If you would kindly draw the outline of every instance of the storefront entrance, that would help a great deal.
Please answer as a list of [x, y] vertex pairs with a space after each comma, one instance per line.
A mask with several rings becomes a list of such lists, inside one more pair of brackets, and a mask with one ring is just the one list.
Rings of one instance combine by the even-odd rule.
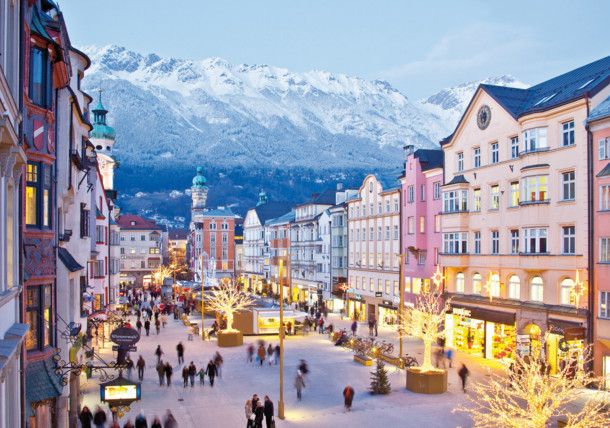
[[604, 388], [608, 391], [610, 391], [610, 356], [606, 355], [607, 356], [603, 356], [602, 363], [602, 374], [604, 381]]
[[367, 318], [366, 317], [367, 313], [366, 308], [366, 304], [364, 301], [360, 300], [348, 299], [348, 316], [349, 318], [360, 322], [364, 322]]
[[545, 351], [550, 369], [550, 375], [558, 374], [572, 359], [576, 359], [578, 365], [582, 367], [584, 363], [584, 352], [585, 346], [584, 342], [585, 336], [585, 328], [580, 326], [576, 323], [560, 320], [553, 320], [549, 320], [548, 332], [545, 345]]
[[397, 323], [397, 308], [395, 307], [389, 302], [384, 301], [384, 303], [378, 305], [379, 311], [379, 317], [378, 324], [382, 326], [395, 326]]

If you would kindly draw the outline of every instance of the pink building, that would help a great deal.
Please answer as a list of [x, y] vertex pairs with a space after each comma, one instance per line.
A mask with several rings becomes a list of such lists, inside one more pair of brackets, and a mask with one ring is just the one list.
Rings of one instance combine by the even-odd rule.
[[593, 148], [592, 153], [594, 198], [592, 207], [594, 231], [593, 242], [593, 272], [594, 284], [592, 288], [595, 300], [592, 310], [594, 341], [594, 370], [596, 374], [605, 378], [605, 388], [610, 390], [610, 96], [593, 109], [587, 120], [592, 137]]
[[414, 305], [422, 285], [428, 283], [435, 270], [438, 263], [438, 255], [441, 244], [441, 185], [443, 181], [443, 150], [414, 149], [411, 145], [405, 147], [406, 151], [405, 171], [401, 177], [402, 199], [401, 222], [402, 236], [401, 251], [404, 260], [405, 294], [405, 304], [409, 306]]

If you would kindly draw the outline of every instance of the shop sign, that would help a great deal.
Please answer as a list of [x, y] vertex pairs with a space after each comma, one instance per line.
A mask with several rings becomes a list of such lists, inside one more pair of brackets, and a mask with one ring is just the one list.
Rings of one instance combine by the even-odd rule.
[[111, 341], [122, 347], [129, 347], [133, 345], [139, 341], [140, 335], [135, 329], [127, 327], [119, 327], [111, 332], [110, 337]]
[[471, 311], [467, 309], [454, 307], [453, 310], [453, 314], [470, 318], [471, 316]]
[[119, 377], [119, 378], [100, 385], [100, 401], [109, 403], [111, 405], [128, 405], [135, 401], [141, 400], [141, 385], [138, 383], [132, 382], [126, 379]]
[[375, 293], [375, 297], [382, 297], [383, 295], [383, 293], [378, 291], [376, 292]]
[[529, 355], [530, 355], [530, 344], [531, 340], [530, 335], [516, 335], [516, 351], [519, 356], [523, 357]]

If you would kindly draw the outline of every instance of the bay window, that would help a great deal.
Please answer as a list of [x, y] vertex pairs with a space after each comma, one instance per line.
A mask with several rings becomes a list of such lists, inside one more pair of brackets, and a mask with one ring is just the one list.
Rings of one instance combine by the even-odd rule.
[[39, 162], [28, 162], [26, 170], [25, 208], [26, 220], [26, 225], [47, 228], [51, 228], [51, 200], [52, 196], [51, 169], [51, 165], [44, 165]]
[[449, 233], [443, 233], [443, 249], [445, 253], [450, 254], [466, 254], [468, 251], [468, 232], [453, 232]]
[[522, 181], [523, 190], [522, 195], [522, 202], [540, 202], [547, 201], [548, 195], [548, 176], [544, 175], [539, 176], [532, 176], [524, 178]]
[[443, 212], [447, 213], [458, 212], [464, 212], [468, 210], [468, 190], [454, 190], [452, 191], [448, 191], [443, 193]]
[[52, 346], [53, 342], [52, 329], [53, 325], [52, 306], [52, 292], [51, 285], [41, 285], [39, 286], [28, 286], [25, 293], [26, 321], [30, 328], [26, 336], [26, 350], [31, 351], [42, 350], [47, 347]]
[[546, 149], [548, 148], [547, 139], [547, 128], [533, 128], [528, 130], [524, 131], [523, 135], [524, 139], [524, 150], [527, 154], [527, 152], [532, 152]]
[[524, 228], [524, 249], [525, 253], [534, 254], [542, 254], [547, 253], [547, 228]]

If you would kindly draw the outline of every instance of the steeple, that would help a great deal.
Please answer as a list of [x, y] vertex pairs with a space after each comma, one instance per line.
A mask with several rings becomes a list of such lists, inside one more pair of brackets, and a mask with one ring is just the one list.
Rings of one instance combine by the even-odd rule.
[[192, 201], [192, 208], [195, 210], [204, 209], [206, 205], [208, 189], [207, 184], [206, 186], [207, 181], [203, 173], [203, 167], [199, 166], [196, 174], [192, 181], [191, 193]]
[[268, 199], [266, 194], [262, 188], [258, 196], [258, 198], [257, 207], [266, 203]]
[[[108, 112], [103, 105], [102, 100], [102, 89], [98, 89], [98, 102], [94, 109], [91, 110], [93, 114], [93, 129], [90, 133], [90, 138], [95, 139], [111, 140], [110, 145], [106, 142], [103, 144], [95, 144], [100, 146], [106, 151], [110, 152], [115, 139], [115, 129], [107, 125], [106, 116]], [[99, 150], [101, 148], [95, 147]]]
[[97, 90], [99, 95], [98, 98], [98, 103], [96, 107], [92, 111], [94, 114], [94, 124], [99, 125], [106, 125], [106, 115], [108, 112], [104, 107], [102, 101], [102, 90], [101, 88]]

